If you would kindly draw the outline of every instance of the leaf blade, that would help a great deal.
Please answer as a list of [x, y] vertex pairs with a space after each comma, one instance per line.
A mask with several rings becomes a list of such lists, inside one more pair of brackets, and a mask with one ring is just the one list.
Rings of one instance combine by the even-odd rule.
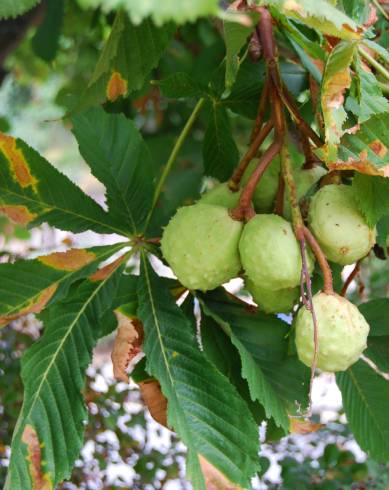
[[[189, 322], [153, 271], [147, 261], [147, 257], [142, 254], [142, 271], [139, 283], [139, 305], [138, 316], [143, 321], [145, 336], [144, 350], [147, 360], [147, 370], [159, 380], [164, 394], [168, 399], [168, 421], [181, 436], [189, 451], [188, 460], [188, 472], [195, 489], [204, 489], [204, 480], [200, 467], [199, 458], [200, 454], [223, 473], [228, 479], [245, 487], [249, 485], [249, 480], [257, 468], [257, 428], [249, 413], [244, 423], [246, 428], [242, 429], [242, 419], [238, 414], [247, 410], [243, 401], [231, 387], [227, 379], [208, 362], [197, 346], [194, 334]], [[244, 445], [241, 437], [244, 432]], [[226, 418], [226, 411], [231, 419]]]

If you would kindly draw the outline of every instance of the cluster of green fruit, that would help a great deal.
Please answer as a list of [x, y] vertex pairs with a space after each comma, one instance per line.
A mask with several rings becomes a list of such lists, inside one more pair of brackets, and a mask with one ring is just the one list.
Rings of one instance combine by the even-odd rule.
[[[253, 204], [257, 214], [246, 223], [234, 220], [228, 212], [238, 204], [240, 192], [232, 192], [226, 183], [220, 184], [204, 195], [196, 204], [180, 208], [165, 229], [161, 241], [162, 253], [181, 283], [187, 288], [205, 291], [213, 289], [237, 276], [243, 271], [246, 287], [262, 310], [268, 313], [289, 313], [300, 300], [300, 285], [302, 265], [300, 247], [290, 222], [277, 214], [266, 214], [272, 209], [277, 191], [280, 164], [277, 158], [272, 163], [260, 182], [253, 197]], [[352, 263], [367, 255], [375, 241], [375, 230], [371, 230], [357, 209], [352, 190], [349, 186], [331, 184], [323, 187], [312, 197], [308, 217], [309, 226], [327, 257], [332, 261], [343, 265]], [[318, 293], [313, 300], [319, 327], [319, 343], [318, 368], [329, 371], [343, 370], [356, 361], [365, 347], [369, 327], [356, 307], [340, 296]], [[301, 308], [296, 317], [296, 344], [300, 359], [307, 365], [311, 365], [314, 353], [312, 316], [306, 308]], [[294, 171], [297, 184], [298, 198], [303, 197], [326, 172], [321, 166], [314, 169]], [[313, 272], [314, 260], [312, 254], [308, 250], [307, 261], [309, 273]], [[244, 186], [252, 170], [249, 166], [241, 182]], [[289, 218], [290, 208], [284, 205], [284, 216]]]

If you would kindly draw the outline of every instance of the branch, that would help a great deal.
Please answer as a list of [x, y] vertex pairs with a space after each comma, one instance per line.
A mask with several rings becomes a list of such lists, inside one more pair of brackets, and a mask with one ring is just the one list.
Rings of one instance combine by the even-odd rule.
[[253, 141], [250, 146], [246, 153], [241, 160], [239, 164], [235, 170], [229, 182], [229, 188], [233, 191], [237, 191], [239, 187], [240, 182], [245, 171], [251, 161], [256, 155], [260, 147], [273, 128], [273, 122], [269, 121], [262, 128]]
[[237, 207], [230, 211], [230, 215], [233, 219], [241, 221], [245, 219], [249, 220], [253, 217], [255, 213], [252, 207], [251, 201], [256, 187], [258, 184], [263, 174], [271, 162], [281, 150], [282, 146], [282, 140], [276, 139], [272, 144], [265, 152], [259, 161], [258, 165], [250, 177], [250, 178], [242, 192]]
[[254, 126], [250, 138], [250, 142], [253, 142], [262, 127], [267, 105], [269, 93], [269, 78], [267, 73], [264, 84], [259, 101], [258, 109], [256, 118]]
[[323, 289], [324, 293], [329, 294], [334, 294], [333, 286], [332, 273], [331, 269], [326, 258], [317, 241], [308, 228], [304, 226], [304, 236], [311, 248], [318, 262], [323, 274], [324, 281], [324, 285]]

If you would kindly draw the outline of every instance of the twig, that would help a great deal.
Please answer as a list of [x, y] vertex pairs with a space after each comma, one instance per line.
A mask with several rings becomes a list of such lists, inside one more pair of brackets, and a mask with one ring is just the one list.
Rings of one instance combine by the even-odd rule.
[[307, 227], [304, 226], [304, 236], [306, 240], [310, 246], [318, 262], [320, 267], [323, 274], [324, 284], [323, 289], [324, 293], [329, 294], [334, 294], [333, 286], [332, 273], [331, 269], [325, 256], [315, 238]]
[[260, 159], [258, 165], [251, 175], [249, 180], [242, 192], [237, 207], [230, 211], [230, 214], [233, 219], [241, 221], [245, 219], [248, 220], [252, 218], [255, 214], [251, 204], [252, 198], [256, 187], [265, 171], [271, 162], [281, 150], [282, 146], [282, 140], [276, 139], [270, 147], [268, 148]]
[[358, 51], [361, 55], [363, 57], [370, 63], [370, 65], [374, 67], [383, 76], [388, 80], [389, 80], [389, 71], [382, 65], [373, 57], [366, 51], [361, 47], [358, 47]]
[[240, 182], [245, 171], [251, 161], [256, 155], [260, 147], [273, 128], [273, 122], [269, 121], [262, 128], [250, 146], [246, 153], [241, 160], [239, 164], [235, 170], [229, 182], [229, 187], [232, 191], [236, 191], [239, 187]]
[[293, 119], [299, 131], [312, 141], [317, 147], [321, 147], [324, 143], [321, 139], [316, 133], [306, 122], [301, 116], [297, 105], [292, 95], [288, 90], [284, 84], [283, 85], [280, 94], [284, 103]]
[[284, 178], [282, 172], [282, 170], [279, 175], [278, 185], [276, 197], [276, 203], [274, 209], [274, 213], [281, 216], [283, 215], [284, 207], [285, 184]]
[[157, 184], [153, 198], [152, 205], [146, 219], [146, 223], [145, 228], [147, 227], [150, 221], [153, 212], [163, 188], [165, 181], [171, 170], [181, 148], [193, 125], [205, 102], [205, 98], [201, 98], [197, 103], [192, 112], [175, 143], [168, 160], [165, 166]]
[[360, 261], [358, 261], [355, 265], [355, 266], [349, 275], [346, 279], [342, 288], [340, 295], [344, 297], [346, 295], [348, 288], [354, 279], [358, 274], [360, 270]]
[[[312, 287], [307, 258], [307, 253], [304, 232], [304, 224], [299, 205], [296, 186], [293, 175], [289, 152], [286, 145], [284, 145], [281, 154], [281, 166], [290, 202], [292, 215], [292, 221], [295, 234], [300, 246], [300, 251], [302, 263], [300, 282], [301, 293], [303, 304], [311, 313], [313, 323], [314, 337], [314, 355], [311, 367], [309, 394], [309, 403], [306, 416], [310, 417], [312, 413], [312, 392], [314, 377], [317, 365], [318, 351], [318, 328], [316, 315], [313, 303], [312, 291]], [[304, 283], [305, 284], [307, 293], [305, 293]]]
[[259, 101], [258, 109], [257, 114], [252, 132], [250, 138], [250, 142], [253, 142], [262, 127], [267, 105], [269, 93], [269, 78], [267, 73], [265, 80], [261, 95]]

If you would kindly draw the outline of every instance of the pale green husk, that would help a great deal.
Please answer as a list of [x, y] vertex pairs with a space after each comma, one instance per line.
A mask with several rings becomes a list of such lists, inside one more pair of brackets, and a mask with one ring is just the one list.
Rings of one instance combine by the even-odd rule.
[[[300, 284], [302, 263], [299, 245], [295, 237], [291, 224], [280, 216], [272, 214], [260, 214], [251, 219], [244, 227], [239, 247], [243, 267], [247, 275], [254, 283], [265, 286], [268, 290], [276, 290], [295, 287]], [[309, 270], [313, 271], [313, 260], [308, 252], [308, 260]]]
[[[356, 306], [344, 298], [336, 294], [317, 293], [313, 299], [313, 303], [318, 325], [318, 357], [317, 368], [331, 372], [344, 371], [358, 360], [365, 348], [369, 331], [369, 326], [365, 319]], [[303, 306], [299, 311], [295, 321], [296, 345], [299, 358], [305, 365], [311, 366], [314, 354], [313, 323], [311, 312]]]
[[329, 260], [342, 265], [351, 264], [366, 256], [375, 243], [376, 235], [376, 230], [369, 227], [359, 210], [351, 187], [344, 185], [328, 185], [321, 188], [312, 198], [309, 213], [309, 225], [318, 242]]
[[217, 184], [214, 188], [203, 194], [203, 195], [198, 202], [204, 204], [210, 204], [222, 206], [231, 209], [237, 206], [239, 199], [240, 195], [240, 191], [232, 192], [229, 188], [227, 182]]
[[180, 282], [186, 287], [190, 289], [208, 290], [213, 289], [238, 275], [241, 268], [238, 247], [243, 225], [241, 222], [233, 220], [229, 215], [227, 208], [208, 204], [198, 203], [194, 205], [180, 208], [164, 230], [161, 242], [162, 253]]
[[247, 290], [250, 292], [260, 309], [266, 313], [290, 313], [294, 305], [299, 301], [300, 293], [300, 287], [282, 289], [275, 291], [256, 284], [247, 277], [246, 282]]

